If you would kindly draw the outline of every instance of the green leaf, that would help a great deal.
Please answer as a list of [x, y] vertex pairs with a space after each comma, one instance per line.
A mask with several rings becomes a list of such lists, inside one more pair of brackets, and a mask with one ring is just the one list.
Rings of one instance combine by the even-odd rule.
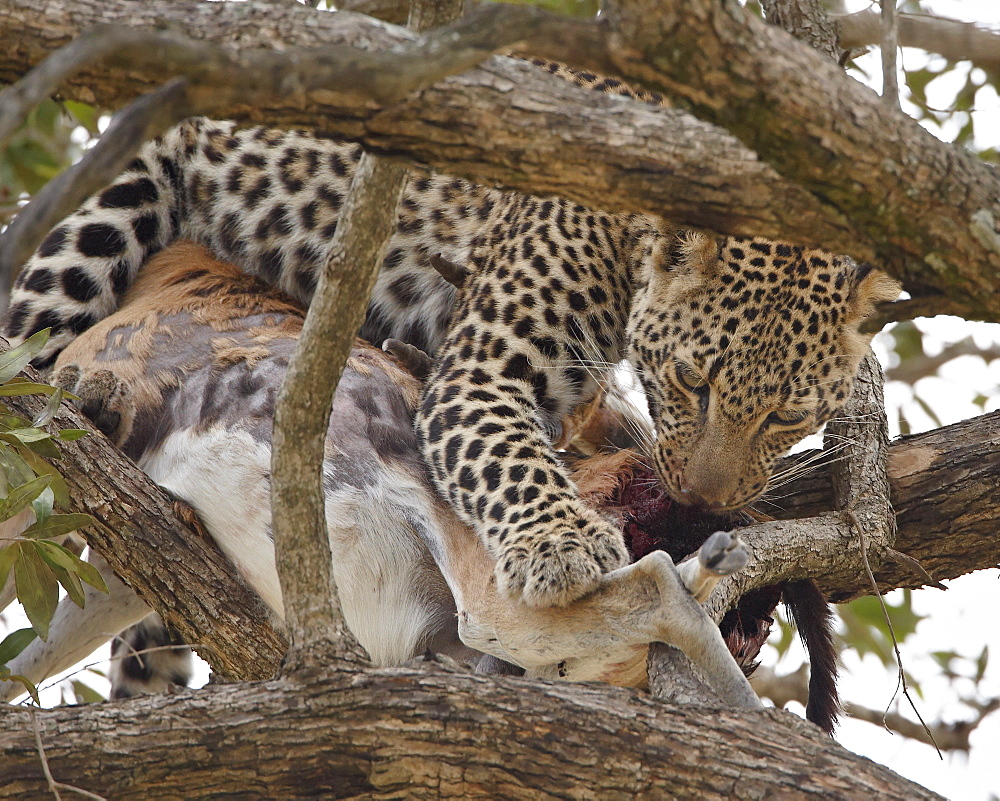
[[45, 540], [34, 540], [32, 544], [45, 561], [53, 567], [57, 567], [65, 570], [75, 572], [78, 562], [82, 560], [75, 554], [63, 546], [57, 543]]
[[0, 673], [0, 680], [18, 682], [22, 684], [31, 696], [36, 706], [41, 706], [36, 686], [28, 679], [24, 676], [7, 672], [8, 673]]
[[4, 413], [0, 415], [0, 430], [10, 430], [23, 427], [29, 427], [31, 422], [19, 416], [7, 413]]
[[0, 442], [0, 468], [4, 473], [9, 483], [14, 486], [23, 484], [35, 478], [36, 471], [31, 468], [24, 457], [5, 443]]
[[26, 483], [11, 489], [6, 498], [0, 501], [0, 521], [9, 519], [25, 508], [51, 484], [51, 477], [46, 475], [37, 477]]
[[80, 429], [62, 429], [55, 435], [57, 439], [64, 441], [73, 441], [81, 438], [89, 434], [88, 430]]
[[943, 424], [937, 414], [933, 409], [921, 396], [916, 393], [913, 394], [913, 399], [934, 423], [936, 427], [940, 428]]
[[76, 530], [85, 526], [93, 524], [94, 520], [89, 514], [74, 513], [70, 514], [53, 514], [43, 523], [36, 522], [23, 531], [22, 536], [34, 539], [49, 539], [58, 537]]
[[71, 684], [78, 704], [95, 703], [99, 703], [107, 700], [103, 695], [93, 688], [78, 680], [72, 680]]
[[63, 398], [64, 393], [61, 388], [56, 388], [45, 408], [33, 419], [32, 424], [35, 427], [40, 428], [47, 424], [53, 419], [59, 408]]
[[23, 460], [36, 475], [49, 475], [52, 480], [50, 487], [55, 497], [55, 503], [62, 508], [68, 508], [70, 504], [68, 488], [64, 479], [57, 469], [44, 459], [31, 451], [25, 450], [23, 454]]
[[21, 554], [14, 568], [17, 595], [32, 626], [43, 640], [47, 640], [50, 621], [58, 603], [58, 582], [45, 563], [29, 543], [19, 543]]
[[26, 380], [20, 380], [12, 379], [11, 381], [0, 387], [0, 397], [7, 397], [31, 395], [43, 394], [51, 396], [62, 390], [46, 384], [39, 383]]
[[33, 427], [13, 429], [3, 433], [0, 437], [13, 444], [21, 443], [26, 444], [51, 439], [51, 435], [44, 431]]
[[50, 328], [46, 328], [34, 334], [17, 347], [0, 354], [0, 384], [5, 384], [27, 366], [33, 358], [41, 352], [49, 337]]
[[80, 579], [101, 592], [108, 593], [109, 591], [104, 579], [100, 572], [90, 563], [80, 559], [77, 564], [76, 571]]
[[0, 589], [2, 589], [6, 584], [9, 573], [18, 558], [20, 552], [16, 542], [0, 547]]
[[33, 452], [46, 459], [59, 459], [61, 455], [52, 437], [48, 436], [26, 444], [25, 448]]
[[37, 633], [31, 628], [23, 628], [10, 633], [0, 644], [0, 664], [7, 664], [18, 655], [37, 637]]
[[86, 601], [83, 587], [78, 576], [74, 573], [49, 563], [50, 568], [57, 581], [66, 591], [69, 598], [81, 609], [85, 607]]
[[54, 501], [54, 494], [50, 486], [45, 488], [39, 496], [32, 501], [32, 507], [35, 513], [36, 522], [44, 522], [50, 517], [53, 511]]
[[99, 111], [93, 106], [75, 101], [69, 100], [64, 100], [62, 104], [74, 120], [87, 129], [88, 133], [92, 136], [97, 136], [99, 132], [98, 122], [100, 115]]
[[989, 650], [988, 646], [984, 646], [979, 656], [976, 660], [976, 668], [975, 681], [977, 684], [981, 682], [984, 676], [988, 664], [989, 654]]

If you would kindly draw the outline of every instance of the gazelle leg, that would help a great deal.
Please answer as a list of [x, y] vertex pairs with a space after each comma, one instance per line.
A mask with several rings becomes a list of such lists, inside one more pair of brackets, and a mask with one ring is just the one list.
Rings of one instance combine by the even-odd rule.
[[677, 570], [685, 585], [698, 602], [702, 603], [706, 602], [720, 579], [746, 567], [749, 557], [745, 544], [734, 532], [719, 532], [712, 534], [701, 547], [698, 552], [678, 565]]

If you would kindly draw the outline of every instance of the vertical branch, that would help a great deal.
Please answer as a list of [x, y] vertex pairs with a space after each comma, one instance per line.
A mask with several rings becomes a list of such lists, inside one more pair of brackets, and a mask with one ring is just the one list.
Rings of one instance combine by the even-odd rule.
[[844, 52], [838, 44], [838, 34], [836, 24], [829, 16], [821, 0], [761, 0], [767, 22], [782, 28], [819, 51], [839, 62]]
[[881, 34], [881, 56], [883, 83], [882, 98], [887, 105], [893, 108], [900, 108], [899, 97], [897, 66], [898, 42], [898, 18], [895, 0], [881, 0], [880, 30]]
[[[859, 368], [853, 395], [844, 410], [828, 424], [824, 448], [843, 447], [842, 457], [832, 463], [831, 473], [834, 489], [835, 509], [854, 513], [874, 539], [870, 541], [880, 553], [891, 544], [895, 531], [895, 519], [890, 503], [886, 463], [888, 452], [888, 436], [883, 397], [883, 377], [880, 365], [870, 350]], [[837, 42], [837, 33], [818, 0], [764, 0], [768, 20], [781, 25], [794, 35], [838, 60], [842, 51]], [[815, 20], [812, 24], [802, 22], [806, 17]], [[884, 5], [891, 5], [894, 0], [884, 0]]]
[[292, 668], [331, 659], [360, 659], [360, 648], [344, 621], [333, 576], [323, 490], [323, 457], [334, 393], [376, 279], [388, 240], [395, 227], [396, 208], [406, 177], [406, 166], [364, 155], [359, 164], [298, 343], [281, 389], [275, 413], [272, 461], [272, 513], [277, 565], [291, 643], [288, 664]]
[[[302, 330], [301, 337], [283, 383], [275, 413], [272, 460], [272, 512], [276, 559], [290, 639], [289, 670], [336, 660], [356, 662], [363, 658], [360, 646], [346, 625], [334, 580], [323, 490], [323, 456], [333, 397], [356, 333], [361, 323], [396, 222], [396, 209], [408, 176], [407, 166], [365, 153], [361, 157]], [[462, 0], [414, 0], [411, 15], [415, 25], [439, 25], [458, 17]]]
[[883, 396], [883, 375], [881, 367], [873, 353], [869, 351], [859, 368], [852, 396], [842, 413], [828, 424], [824, 444], [825, 449], [838, 448], [838, 459], [831, 463], [831, 473], [835, 508], [845, 512], [852, 512], [863, 529], [863, 534], [879, 556], [893, 543], [895, 532], [895, 518], [890, 501], [889, 483], [886, 468], [889, 441]]

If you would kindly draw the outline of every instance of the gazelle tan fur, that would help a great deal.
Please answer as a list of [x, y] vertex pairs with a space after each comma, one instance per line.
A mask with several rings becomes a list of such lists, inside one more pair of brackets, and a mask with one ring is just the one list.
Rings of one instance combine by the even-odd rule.
[[[327, 438], [324, 487], [335, 575], [347, 622], [377, 664], [398, 664], [430, 647], [474, 666], [484, 652], [521, 666], [531, 675], [572, 680], [600, 680], [631, 686], [644, 684], [647, 644], [658, 640], [681, 647], [720, 697], [735, 706], [756, 707], [760, 703], [726, 648], [718, 630], [700, 606], [720, 576], [740, 568], [747, 560], [742, 544], [729, 534], [712, 535], [698, 556], [678, 568], [660, 551], [604, 576], [595, 591], [565, 607], [532, 608], [497, 591], [493, 561], [478, 538], [433, 491], [417, 452], [412, 423], [420, 383], [387, 354], [358, 342], [338, 389]], [[109, 436], [157, 481], [196, 509], [216, 541], [279, 616], [282, 610], [270, 539], [269, 470], [272, 402], [301, 325], [301, 313], [293, 304], [232, 266], [217, 261], [199, 246], [181, 242], [158, 254], [142, 271], [120, 311], [82, 335], [63, 352], [56, 369]], [[24, 652], [11, 669], [36, 680], [60, 663], [61, 656], [39, 648]], [[149, 610], [133, 601], [122, 606], [134, 620], [115, 619], [114, 627], [140, 620]], [[73, 618], [77, 631], [100, 631], [100, 624], [86, 628]], [[57, 616], [79, 614], [60, 607]]]

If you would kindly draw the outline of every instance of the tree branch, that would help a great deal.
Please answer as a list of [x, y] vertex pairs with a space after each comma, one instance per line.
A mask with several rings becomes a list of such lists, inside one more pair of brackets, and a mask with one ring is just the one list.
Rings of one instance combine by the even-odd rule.
[[406, 166], [364, 155], [359, 163], [338, 226], [300, 337], [281, 389], [275, 412], [272, 459], [272, 514], [274, 523], [276, 558], [293, 649], [289, 656], [291, 668], [301, 663], [320, 664], [332, 657], [359, 659], [361, 651], [342, 614], [332, 570], [323, 478], [323, 463], [334, 393], [364, 314], [396, 220], [396, 207], [407, 177]]
[[[361, 100], [345, 89], [292, 93], [282, 90], [270, 101], [262, 90], [249, 104], [245, 80], [236, 93], [213, 95], [212, 114], [288, 127], [316, 127], [318, 119], [329, 134], [359, 142], [371, 152], [402, 155], [443, 171], [538, 194], [559, 194], [600, 209], [652, 211], [680, 225], [734, 234], [757, 234], [814, 244], [869, 260], [885, 255], [889, 269], [906, 276], [912, 294], [939, 297], [932, 310], [1000, 320], [1000, 301], [991, 290], [1000, 251], [992, 221], [1000, 217], [990, 198], [996, 182], [970, 157], [927, 136], [911, 119], [884, 119], [863, 89], [844, 76], [821, 70], [815, 82], [791, 97], [867, 98], [856, 115], [845, 100], [828, 114], [825, 103], [784, 109], [780, 120], [750, 126], [761, 138], [769, 127], [778, 133], [760, 146], [792, 178], [803, 181], [813, 195], [783, 179], [732, 138], [679, 112], [601, 95], [568, 84], [525, 64], [494, 57], [482, 66], [388, 107]], [[304, 7], [267, 7], [266, 16], [254, 4], [182, 5], [173, 7], [206, 41], [283, 50], [286, 36], [306, 46], [324, 41], [385, 49], [409, 40], [405, 32], [345, 13], [317, 15]], [[0, 34], [14, 46], [0, 55], [0, 80], [16, 78], [55, 47], [97, 22], [127, 19], [135, 29], [156, 26], [155, 15], [122, 0], [81, 0], [65, 7], [55, 0], [40, 8], [37, 0], [3, 0], [12, 12], [0, 20]], [[524, 49], [608, 70], [611, 57], [634, 78], [661, 86], [665, 74], [640, 65], [635, 48], [620, 49], [602, 25], [522, 14], [523, 7], [506, 7], [503, 25], [522, 31]], [[719, 26], [727, 38], [720, 45], [717, 32], [705, 33], [703, 14], [696, 13], [684, 47], [706, 52], [691, 59], [692, 75], [708, 53], [749, 51], [724, 71], [714, 58], [710, 91], [687, 90], [695, 98], [726, 94], [714, 84], [728, 73], [764, 69], [767, 82], [752, 81], [753, 97], [766, 85], [788, 94], [775, 73], [786, 68], [799, 86], [816, 64], [802, 62], [801, 47], [753, 29], [764, 45], [734, 41], [733, 27], [746, 28], [742, 13]], [[163, 66], [82, 72], [64, 86], [65, 95], [114, 108], [163, 77]], [[745, 115], [774, 113], [737, 99], [695, 108], [748, 138]], [[652, 22], [672, 16], [659, 4], [648, 17]], [[884, 174], [889, 164], [907, 166], [890, 182]], [[807, 153], [801, 163], [785, 164], [798, 149]], [[766, 70], [759, 63], [763, 49], [772, 63]], [[901, 132], [899, 140], [886, 143], [887, 131]], [[737, 94], [751, 92], [737, 77]]]
[[[357, 168], [293, 356], [281, 388], [275, 412], [273, 435], [271, 500], [277, 565], [292, 645], [285, 666], [292, 670], [302, 666], [326, 664], [335, 659], [361, 660], [363, 651], [345, 622], [333, 573], [324, 490], [324, 462], [333, 398], [357, 332], [361, 325], [392, 233], [396, 228], [397, 206], [408, 177], [407, 166], [363, 153]], [[458, 16], [462, 0], [415, 0], [411, 5], [411, 28], [423, 30]]]
[[[1000, 319], [1000, 297], [993, 290], [1000, 265], [1000, 183], [993, 169], [963, 148], [944, 145], [899, 111], [883, 105], [869, 88], [843, 75], [839, 67], [783, 31], [759, 21], [734, 2], [719, 3], [714, 0], [680, 0], [667, 10], [656, 0], [622, 0], [616, 30], [620, 37], [616, 63], [622, 76], [682, 100], [697, 116], [731, 131], [781, 173], [848, 218], [862, 235], [877, 241], [876, 260], [920, 295], [934, 288], [965, 306], [967, 317]], [[823, 96], [824, 103], [806, 102]], [[846, 251], [862, 256], [855, 247]]]
[[[933, 738], [929, 737], [924, 727], [897, 712], [884, 712], [848, 702], [844, 710], [847, 716], [882, 727], [910, 739], [930, 745], [936, 745], [943, 751], [971, 751], [970, 736], [986, 717], [1000, 708], [1000, 699], [993, 699], [980, 707], [971, 719], [952, 722], [938, 721], [931, 723], [929, 727]], [[773, 668], [762, 666], [756, 670], [751, 681], [754, 688], [760, 695], [769, 699], [779, 708], [784, 708], [793, 701], [805, 706], [808, 700], [808, 666], [804, 664], [794, 672], [779, 676]]]
[[[1000, 506], [995, 501], [993, 488], [1000, 484], [1000, 411], [935, 430], [894, 440], [889, 447], [888, 473], [892, 504], [896, 514], [897, 533], [894, 549], [917, 560], [938, 581], [954, 578], [971, 571], [1000, 565], [1000, 541], [994, 533], [1000, 529]], [[833, 507], [827, 464], [781, 486], [781, 508], [768, 508], [769, 513], [786, 518], [820, 514]], [[882, 591], [898, 587], [917, 588], [927, 584], [926, 577], [904, 561], [888, 558], [874, 571]], [[834, 601], [843, 602], [867, 593], [862, 580], [859, 576], [817, 580]], [[792, 456], [793, 461], [808, 462], [818, 455], [814, 451]]]
[[[559, 684], [463, 674], [426, 662], [397, 669], [335, 671], [316, 679], [219, 686], [116, 703], [36, 712], [53, 776], [109, 797], [177, 798], [261, 796], [275, 798], [411, 798], [556, 799], [579, 793], [606, 800], [660, 796], [731, 799], [736, 791], [792, 799], [939, 799], [937, 795], [842, 747], [790, 713], [661, 705], [638, 693], [604, 686]], [[0, 798], [40, 797], [46, 790], [26, 709], [0, 708], [0, 728], [5, 732], [4, 777]]]
[[[951, 61], [969, 60], [978, 67], [991, 71], [1000, 69], [1000, 35], [973, 23], [967, 23], [945, 18], [900, 13], [898, 17], [898, 38], [900, 46], [918, 48], [941, 55]], [[834, 17], [839, 26], [839, 42], [846, 50], [881, 44], [879, 14], [870, 10], [864, 10], [857, 13]]]

